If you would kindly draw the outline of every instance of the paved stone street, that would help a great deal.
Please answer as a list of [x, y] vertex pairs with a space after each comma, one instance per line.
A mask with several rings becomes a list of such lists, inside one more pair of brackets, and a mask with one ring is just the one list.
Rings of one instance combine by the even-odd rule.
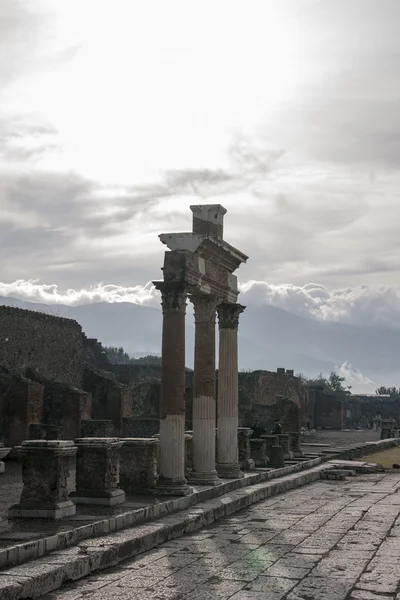
[[104, 600], [112, 598], [120, 600], [211, 600], [216, 599], [253, 600], [371, 600], [400, 599], [400, 474], [358, 475], [341, 482], [321, 481], [272, 498], [222, 520], [216, 525], [167, 543], [156, 549], [108, 570], [69, 585], [46, 596], [45, 600]]

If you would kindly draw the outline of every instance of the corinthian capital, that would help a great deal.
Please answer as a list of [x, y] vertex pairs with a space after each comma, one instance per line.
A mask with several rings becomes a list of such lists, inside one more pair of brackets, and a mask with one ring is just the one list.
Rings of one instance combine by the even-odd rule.
[[239, 304], [229, 303], [223, 303], [218, 305], [217, 309], [219, 321], [219, 329], [238, 329], [239, 319], [240, 314], [245, 310], [245, 307]]
[[161, 302], [163, 313], [168, 312], [181, 312], [185, 313], [186, 309], [187, 291], [185, 287], [180, 284], [174, 284], [162, 282], [153, 282], [155, 286], [161, 293]]
[[190, 296], [191, 303], [192, 301], [194, 307], [195, 323], [215, 323], [216, 317], [216, 311], [219, 301], [213, 296], [202, 294], [194, 294]]

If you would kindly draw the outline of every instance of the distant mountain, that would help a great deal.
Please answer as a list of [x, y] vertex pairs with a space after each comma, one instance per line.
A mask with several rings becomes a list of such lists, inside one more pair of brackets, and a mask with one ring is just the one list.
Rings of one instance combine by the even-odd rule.
[[[321, 371], [327, 374], [338, 365], [348, 361], [378, 385], [399, 385], [400, 335], [395, 331], [374, 327], [363, 327], [303, 318], [275, 307], [266, 306], [260, 308], [248, 307], [241, 316], [239, 332], [239, 364], [242, 369], [261, 369], [274, 370], [279, 367], [291, 368], [308, 376], [316, 376]], [[105, 345], [122, 347], [133, 356], [161, 353], [162, 310], [128, 303], [101, 303], [72, 307], [61, 305], [47, 305], [32, 303], [11, 298], [0, 297], [0, 303], [74, 319], [80, 323], [87, 336], [96, 338]], [[193, 366], [194, 331], [192, 314], [187, 314], [187, 366]], [[360, 392], [374, 391], [374, 385], [368, 388], [364, 386], [359, 387]]]

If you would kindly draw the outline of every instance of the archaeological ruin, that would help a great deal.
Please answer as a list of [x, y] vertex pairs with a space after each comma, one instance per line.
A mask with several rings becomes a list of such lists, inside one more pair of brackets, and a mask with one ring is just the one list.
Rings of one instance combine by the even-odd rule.
[[[320, 385], [307, 385], [290, 369], [280, 367], [273, 371], [238, 372], [239, 320], [245, 308], [238, 301], [237, 269], [249, 258], [225, 241], [223, 236], [225, 209], [219, 205], [192, 206], [192, 232], [160, 234], [160, 240], [166, 247], [162, 280], [153, 282], [160, 293], [163, 318], [161, 352], [161, 364], [112, 364], [99, 340], [87, 338], [78, 322], [48, 314], [0, 305], [0, 475], [7, 471], [7, 461], [22, 461], [21, 492], [8, 507], [8, 519], [77, 519], [86, 505], [114, 509], [144, 495], [186, 497], [205, 486], [218, 492], [227, 480], [243, 480], [245, 474], [298, 465], [307, 460], [303, 449], [302, 430], [339, 430], [361, 426], [379, 431], [382, 438], [397, 437], [399, 403], [383, 396], [359, 397], [328, 392]], [[195, 331], [193, 371], [185, 366], [185, 324], [187, 302], [193, 305]], [[216, 361], [216, 326], [218, 318], [219, 355]], [[281, 429], [279, 434], [270, 433], [278, 421]]]

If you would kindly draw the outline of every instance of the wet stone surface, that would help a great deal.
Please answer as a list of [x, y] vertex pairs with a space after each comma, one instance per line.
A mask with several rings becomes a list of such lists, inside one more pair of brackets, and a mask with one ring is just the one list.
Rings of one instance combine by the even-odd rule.
[[301, 600], [400, 600], [400, 474], [362, 475], [343, 481], [321, 481], [271, 498], [222, 520], [215, 525], [170, 542], [110, 569], [66, 586], [46, 596], [45, 600], [98, 600], [113, 598], [119, 599], [174, 600]]

